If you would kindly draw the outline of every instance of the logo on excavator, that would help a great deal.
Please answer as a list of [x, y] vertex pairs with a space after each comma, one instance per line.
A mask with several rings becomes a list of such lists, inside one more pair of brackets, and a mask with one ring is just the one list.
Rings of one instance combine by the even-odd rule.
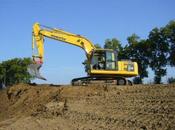
[[51, 34], [52, 38], [61, 40], [62, 41], [66, 41], [66, 38], [60, 37], [58, 36], [52, 35]]

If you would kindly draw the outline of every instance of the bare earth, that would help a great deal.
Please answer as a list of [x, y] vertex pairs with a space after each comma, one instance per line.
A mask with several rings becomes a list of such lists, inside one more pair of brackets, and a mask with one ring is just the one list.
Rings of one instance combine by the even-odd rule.
[[70, 130], [175, 130], [175, 85], [151, 85], [129, 86], [108, 86], [104, 85], [80, 86], [52, 86], [44, 85], [34, 86], [23, 84], [18, 85], [14, 86], [9, 89], [0, 91], [0, 130]]

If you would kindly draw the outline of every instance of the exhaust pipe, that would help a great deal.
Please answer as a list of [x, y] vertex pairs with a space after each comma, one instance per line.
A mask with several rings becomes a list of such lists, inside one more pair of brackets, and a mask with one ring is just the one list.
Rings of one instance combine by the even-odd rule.
[[27, 69], [30, 75], [34, 77], [40, 79], [45, 80], [47, 79], [42, 76], [41, 75], [39, 71], [42, 65], [43, 64], [30, 64]]

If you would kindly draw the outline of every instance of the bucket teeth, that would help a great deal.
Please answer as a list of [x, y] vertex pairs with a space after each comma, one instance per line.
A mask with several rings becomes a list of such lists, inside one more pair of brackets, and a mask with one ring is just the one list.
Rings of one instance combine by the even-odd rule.
[[40, 79], [45, 80], [47, 79], [42, 76], [41, 75], [39, 71], [42, 65], [40, 64], [30, 64], [27, 69], [28, 69], [29, 74], [34, 77]]

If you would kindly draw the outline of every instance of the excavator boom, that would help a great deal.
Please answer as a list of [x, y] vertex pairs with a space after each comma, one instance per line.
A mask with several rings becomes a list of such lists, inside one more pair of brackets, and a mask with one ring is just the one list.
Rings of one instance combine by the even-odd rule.
[[[68, 43], [81, 48], [85, 51], [87, 57], [89, 57], [90, 56], [92, 52], [95, 48], [94, 44], [84, 37], [82, 36], [67, 32], [60, 29], [56, 29], [44, 26], [42, 26], [38, 23], [35, 23], [33, 26], [33, 37], [32, 48], [35, 49], [35, 43], [38, 50], [38, 54], [35, 56], [41, 59], [41, 62], [43, 62], [44, 54], [44, 37], [50, 38], [56, 40]], [[44, 28], [41, 28], [42, 27]]]

